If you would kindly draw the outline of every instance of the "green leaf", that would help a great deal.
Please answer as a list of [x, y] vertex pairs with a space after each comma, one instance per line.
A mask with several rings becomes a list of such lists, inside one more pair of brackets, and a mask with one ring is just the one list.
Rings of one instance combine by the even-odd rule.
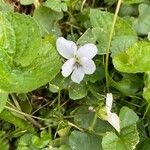
[[5, 2], [4, 0], [0, 0], [0, 11], [6, 11], [4, 12], [9, 11], [13, 11], [13, 5], [9, 5], [11, 4]]
[[122, 130], [119, 137], [115, 133], [111, 132], [107, 132], [105, 136], [103, 137], [102, 144], [104, 150], [131, 150], [135, 149], [135, 145], [137, 144], [139, 140], [137, 130], [135, 126], [133, 125], [127, 128]]
[[47, 0], [43, 5], [57, 12], [66, 11], [67, 11], [67, 4], [63, 2], [60, 1], [62, 0]]
[[43, 130], [40, 134], [40, 137], [36, 136], [33, 136], [32, 138], [32, 142], [33, 146], [37, 147], [35, 148], [40, 148], [41, 149], [48, 145], [51, 141], [51, 135], [48, 134], [47, 131]]
[[83, 133], [78, 131], [73, 131], [69, 137], [69, 142], [71, 149], [78, 150], [82, 150], [80, 149], [85, 150], [102, 150], [101, 143], [101, 138], [98, 136], [90, 134]]
[[56, 36], [60, 36], [61, 32], [59, 28], [58, 29], [58, 25], [57, 23], [63, 16], [62, 12], [56, 12], [42, 5], [40, 5], [34, 12], [33, 17], [35, 18], [39, 25], [41, 30], [41, 34], [44, 35], [49, 34], [53, 35], [54, 34]]
[[119, 116], [120, 120], [120, 123], [121, 129], [125, 128], [134, 124], [136, 124], [136, 123], [138, 120], [139, 119], [136, 113], [132, 110], [127, 107], [122, 107], [124, 108], [121, 108]]
[[140, 4], [139, 7], [139, 14], [138, 18], [135, 19], [133, 23], [134, 26], [136, 31], [139, 35], [147, 35], [150, 31], [150, 6], [149, 6], [145, 4]]
[[34, 0], [20, 0], [20, 4], [25, 5], [29, 5], [34, 3]]
[[69, 90], [69, 97], [73, 100], [77, 100], [82, 98], [86, 96], [88, 91], [85, 83], [78, 84], [74, 83], [72, 83], [69, 87], [68, 92]]
[[146, 42], [140, 42], [136, 43], [125, 52], [122, 53], [117, 55], [113, 58], [113, 63], [115, 68], [121, 72], [134, 73], [145, 72], [150, 71], [150, 43]]
[[[95, 36], [96, 37], [98, 42], [101, 47], [102, 44], [102, 50], [100, 51], [104, 52], [106, 49], [108, 45], [109, 36], [112, 25], [113, 19], [113, 14], [109, 13], [110, 12], [105, 12], [97, 10], [91, 9], [90, 14], [90, 19], [92, 26], [93, 27], [95, 31], [93, 31]], [[134, 43], [137, 41], [137, 36], [135, 32], [131, 26], [129, 25], [127, 21], [123, 20], [123, 19], [118, 17], [117, 21], [115, 25], [115, 29], [112, 41], [111, 51], [113, 55], [115, 55], [124, 51]]]
[[0, 114], [2, 112], [5, 107], [6, 103], [7, 103], [8, 93], [1, 93], [0, 91]]
[[116, 133], [111, 132], [107, 132], [105, 136], [103, 137], [102, 144], [104, 150], [131, 150], [135, 149], [135, 147], [139, 141], [139, 139], [138, 132], [136, 127], [136, 123], [138, 119], [138, 116], [130, 109], [126, 107], [123, 107], [120, 111], [119, 117], [120, 119], [121, 130], [119, 135], [114, 134]]
[[22, 136], [21, 137], [18, 141], [17, 150], [40, 150], [36, 148], [32, 145], [32, 144], [31, 140], [34, 135], [30, 133], [26, 133], [28, 134], [25, 134]]
[[[49, 42], [42, 39], [39, 31], [39, 27], [32, 17], [16, 13], [0, 13], [0, 29], [1, 33], [0, 38], [0, 89], [9, 93], [14, 92], [19, 93], [23, 93], [34, 90], [34, 89], [38, 88], [54, 78], [59, 71], [61, 66], [61, 63], [57, 52]], [[22, 33], [22, 29], [24, 30]]]
[[83, 35], [78, 39], [77, 44], [82, 45], [86, 44], [87, 43], [95, 43], [96, 41], [96, 40], [93, 34], [91, 29], [89, 29], [91, 28], [87, 29]]

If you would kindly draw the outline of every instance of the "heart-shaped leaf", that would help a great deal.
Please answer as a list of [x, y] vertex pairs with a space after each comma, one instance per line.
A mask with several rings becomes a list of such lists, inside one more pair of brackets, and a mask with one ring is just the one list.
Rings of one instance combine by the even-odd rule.
[[54, 78], [59, 71], [61, 66], [61, 62], [57, 53], [53, 46], [47, 41], [41, 38], [40, 31], [39, 27], [32, 17], [26, 15], [22, 15], [17, 13], [0, 13], [0, 32], [1, 30], [0, 39], [0, 87], [3, 91], [7, 91], [8, 93], [13, 92], [21, 93], [31, 91], [45, 84], [50, 80]]

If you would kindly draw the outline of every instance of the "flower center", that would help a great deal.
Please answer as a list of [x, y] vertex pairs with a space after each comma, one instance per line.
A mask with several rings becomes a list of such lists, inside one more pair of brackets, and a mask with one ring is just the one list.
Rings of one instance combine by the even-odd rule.
[[76, 62], [79, 66], [80, 64], [80, 59], [77, 57], [75, 57]]

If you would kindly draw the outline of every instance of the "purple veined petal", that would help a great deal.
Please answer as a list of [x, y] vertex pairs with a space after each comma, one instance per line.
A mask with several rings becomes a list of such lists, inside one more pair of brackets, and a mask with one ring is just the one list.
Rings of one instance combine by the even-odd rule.
[[75, 59], [73, 58], [72, 58], [68, 60], [63, 64], [62, 68], [62, 72], [61, 72], [64, 77], [68, 77], [72, 72], [74, 68], [75, 63]]
[[60, 55], [61, 55], [65, 58], [68, 59], [74, 57], [77, 51], [77, 47], [75, 43], [72, 41], [64, 39], [66, 38], [60, 37], [59, 37], [56, 42], [57, 51], [58, 51]]
[[113, 101], [113, 97], [112, 93], [107, 93], [106, 98], [106, 109], [108, 115], [111, 111]]
[[108, 115], [106, 120], [119, 132], [120, 132], [120, 122], [119, 118], [116, 113], [113, 113], [111, 111]]
[[85, 57], [89, 59], [91, 59], [96, 55], [98, 50], [96, 46], [97, 45], [92, 44], [88, 43], [90, 44], [86, 44], [80, 47], [77, 52], [77, 56], [80, 58]]
[[80, 62], [84, 70], [85, 74], [93, 74], [95, 72], [96, 68], [94, 61], [85, 57], [82, 57], [80, 60]]
[[72, 81], [79, 84], [83, 79], [84, 77], [84, 71], [82, 67], [83, 66], [77, 66], [79, 67], [76, 66], [71, 76]]

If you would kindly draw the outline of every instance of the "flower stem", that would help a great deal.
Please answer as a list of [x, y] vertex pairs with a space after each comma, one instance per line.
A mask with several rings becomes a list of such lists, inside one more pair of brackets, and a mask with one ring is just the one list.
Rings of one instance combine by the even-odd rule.
[[111, 43], [114, 31], [117, 18], [120, 8], [122, 0], [118, 0], [118, 1], [116, 9], [115, 14], [113, 18], [112, 26], [109, 36], [108, 46], [106, 50], [106, 56], [105, 65], [105, 69], [106, 83], [107, 92], [109, 92], [109, 77], [108, 68], [109, 56], [109, 52], [111, 45]]

